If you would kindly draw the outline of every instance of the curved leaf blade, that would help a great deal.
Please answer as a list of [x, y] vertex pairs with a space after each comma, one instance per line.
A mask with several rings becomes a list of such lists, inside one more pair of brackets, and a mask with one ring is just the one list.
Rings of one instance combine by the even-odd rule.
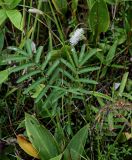
[[86, 140], [88, 135], [88, 131], [89, 125], [85, 125], [84, 127], [80, 129], [72, 139], [68, 145], [64, 152], [64, 160], [67, 160], [71, 158], [73, 160], [80, 160], [81, 158], [82, 152], [83, 154], [85, 143], [86, 145]]
[[96, 34], [94, 33], [98, 34], [102, 32], [106, 32], [109, 26], [110, 22], [110, 18], [107, 6], [105, 1], [103, 0], [100, 0], [96, 1], [91, 9], [89, 16], [89, 23], [90, 27], [94, 34]]
[[40, 125], [40, 124], [35, 117], [26, 113], [25, 116], [25, 124], [28, 137], [31, 142], [39, 152], [39, 157], [40, 155], [41, 160], [48, 160], [55, 157], [59, 155], [59, 151], [57, 143], [53, 136], [45, 127]]

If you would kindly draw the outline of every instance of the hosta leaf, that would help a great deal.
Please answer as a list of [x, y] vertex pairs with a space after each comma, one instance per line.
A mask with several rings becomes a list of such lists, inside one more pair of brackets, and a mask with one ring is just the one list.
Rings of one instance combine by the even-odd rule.
[[96, 33], [96, 35], [102, 32], [106, 32], [108, 28], [110, 23], [110, 19], [108, 9], [105, 1], [103, 0], [99, 0], [97, 1], [96, 1], [91, 9], [89, 16], [89, 24], [91, 29], [94, 34]]
[[30, 141], [37, 150], [38, 152], [39, 150], [39, 155], [41, 159], [42, 160], [48, 160], [59, 155], [59, 151], [58, 146], [56, 142], [56, 141], [53, 136], [45, 127], [40, 125], [40, 124], [35, 117], [28, 114], [25, 114], [25, 124], [28, 137]]
[[89, 126], [87, 125], [85, 126], [78, 131], [74, 136], [66, 148], [64, 152], [64, 160], [67, 160], [71, 158], [73, 160], [80, 160], [81, 158], [82, 152], [83, 154], [84, 146], [85, 146], [88, 134], [88, 130]]
[[22, 31], [22, 17], [21, 13], [17, 10], [6, 10], [6, 13], [8, 17], [15, 27]]

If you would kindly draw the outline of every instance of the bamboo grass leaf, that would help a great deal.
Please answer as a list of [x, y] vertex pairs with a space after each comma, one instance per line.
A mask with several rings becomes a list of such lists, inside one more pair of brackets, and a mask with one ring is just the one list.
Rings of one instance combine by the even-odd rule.
[[109, 96], [105, 94], [98, 92], [93, 91], [89, 91], [89, 94], [94, 95], [92, 96], [99, 97], [110, 101], [114, 101], [112, 100], [114, 99]]
[[79, 58], [79, 63], [82, 61], [85, 54], [85, 50], [86, 46], [85, 44], [83, 45], [82, 45]]
[[118, 44], [118, 42], [117, 39], [111, 47], [106, 57], [105, 63], [106, 65], [110, 65], [115, 55], [117, 46]]
[[76, 65], [77, 67], [79, 63], [78, 61], [78, 57], [77, 53], [75, 49], [72, 49], [72, 53], [73, 59]]
[[14, 46], [9, 46], [7, 49], [17, 52], [25, 56], [28, 56], [27, 52], [24, 51], [19, 48], [18, 48]]
[[43, 71], [51, 59], [52, 55], [50, 54], [49, 53], [46, 57], [46, 60], [42, 63], [41, 68]]
[[42, 72], [39, 70], [35, 70], [37, 71], [32, 71], [28, 73], [27, 74], [20, 77], [17, 81], [17, 83], [20, 83], [24, 81], [32, 76], [37, 74]]
[[50, 66], [46, 74], [46, 76], [50, 76], [59, 64], [60, 62], [61, 61], [57, 60], [51, 65], [53, 66]]
[[3, 60], [3, 63], [6, 63], [12, 61], [21, 62], [19, 61], [27, 60], [27, 57], [23, 56], [9, 56], [11, 57], [7, 57], [7, 58]]
[[98, 84], [96, 81], [88, 79], [82, 78], [81, 78], [74, 81], [84, 83], [93, 84]]
[[42, 90], [38, 96], [35, 101], [35, 103], [39, 102], [39, 101], [45, 94], [50, 87], [50, 85], [51, 85], [55, 82], [53, 81], [57, 81], [56, 80], [57, 75], [58, 77], [59, 71], [60, 70], [55, 71], [53, 75], [52, 76], [52, 77], [49, 81], [47, 86]]
[[27, 67], [32, 67], [36, 64], [32, 63], [27, 63], [29, 64], [25, 64], [17, 67], [13, 67], [15, 68], [11, 70], [11, 73], [20, 71], [21, 70], [29, 68]]
[[72, 66], [67, 60], [61, 59], [61, 62], [72, 71], [74, 72], [72, 73], [76, 73], [76, 71], [75, 67]]
[[32, 57], [32, 43], [31, 39], [27, 39], [25, 45], [27, 52], [30, 57]]
[[129, 72], [126, 72], [123, 76], [120, 86], [118, 94], [120, 96], [122, 96], [123, 93], [125, 88], [128, 76]]
[[87, 67], [89, 68], [84, 68], [79, 70], [78, 73], [79, 74], [83, 74], [89, 72], [95, 71], [100, 69], [100, 67]]
[[91, 49], [87, 54], [82, 60], [82, 61], [79, 62], [79, 65], [82, 66], [94, 55], [99, 51], [101, 50], [99, 49]]
[[62, 69], [60, 69], [60, 72], [70, 79], [70, 80], [74, 81], [75, 80], [73, 76], [67, 71]]
[[41, 55], [43, 50], [43, 46], [40, 46], [37, 51], [36, 54], [35, 59], [35, 63], [39, 63]]

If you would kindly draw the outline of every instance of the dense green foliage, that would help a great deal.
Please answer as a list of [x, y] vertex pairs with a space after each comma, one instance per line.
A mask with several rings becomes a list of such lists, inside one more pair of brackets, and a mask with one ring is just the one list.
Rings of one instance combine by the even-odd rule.
[[22, 134], [29, 139], [38, 152], [41, 160], [122, 160], [126, 160], [132, 158], [132, 148], [131, 146], [132, 136], [132, 67], [131, 69], [132, 59], [132, 0], [35, 0], [0, 0], [0, 113], [1, 136], [0, 144], [1, 160], [28, 159], [33, 159], [21, 150], [16, 141], [16, 135]]

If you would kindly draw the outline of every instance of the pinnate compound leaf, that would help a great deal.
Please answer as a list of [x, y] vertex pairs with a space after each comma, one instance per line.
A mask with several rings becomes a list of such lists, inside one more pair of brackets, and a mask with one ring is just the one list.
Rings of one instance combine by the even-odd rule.
[[84, 150], [84, 146], [85, 146], [88, 134], [88, 131], [89, 125], [87, 125], [85, 126], [79, 130], [71, 140], [64, 152], [64, 160], [66, 160], [70, 159], [70, 156], [72, 160], [80, 160], [81, 158], [81, 156]]
[[43, 126], [41, 126], [41, 125], [34, 116], [30, 115], [26, 113], [25, 116], [25, 124], [28, 137], [30, 141], [37, 150], [39, 153], [39, 157], [40, 155], [41, 160], [48, 160], [55, 157], [59, 155], [59, 151], [57, 143], [52, 134]]

